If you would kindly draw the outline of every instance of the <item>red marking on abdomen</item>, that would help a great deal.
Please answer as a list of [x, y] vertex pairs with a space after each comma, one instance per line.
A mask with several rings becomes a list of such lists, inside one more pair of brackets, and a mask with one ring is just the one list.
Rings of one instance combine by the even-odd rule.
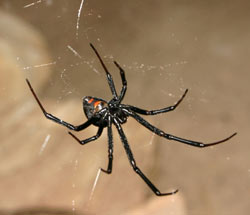
[[96, 101], [94, 104], [95, 109], [101, 102], [102, 101]]
[[92, 103], [94, 99], [92, 97], [88, 102], [90, 105]]

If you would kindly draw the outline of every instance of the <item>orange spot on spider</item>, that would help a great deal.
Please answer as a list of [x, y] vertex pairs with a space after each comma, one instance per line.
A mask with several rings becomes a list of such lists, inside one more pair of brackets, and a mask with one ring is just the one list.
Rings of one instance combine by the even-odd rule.
[[102, 101], [96, 101], [94, 104], [95, 109], [101, 102]]
[[92, 97], [88, 102], [89, 104], [93, 102], [94, 99]]

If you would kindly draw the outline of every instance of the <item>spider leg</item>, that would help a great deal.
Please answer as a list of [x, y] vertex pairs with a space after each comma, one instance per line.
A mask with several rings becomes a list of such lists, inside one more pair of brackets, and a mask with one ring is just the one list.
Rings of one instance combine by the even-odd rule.
[[103, 127], [99, 127], [99, 128], [96, 135], [93, 136], [84, 140], [80, 140], [80, 139], [70, 132], [68, 132], [72, 137], [82, 145], [86, 144], [87, 143], [95, 140], [99, 138], [101, 135], [103, 131]]
[[51, 114], [47, 112], [46, 111], [42, 105], [35, 92], [30, 83], [28, 79], [26, 79], [26, 81], [33, 95], [41, 109], [47, 119], [49, 119], [53, 121], [70, 129], [76, 131], [80, 131], [88, 127], [89, 126], [93, 123], [93, 119], [90, 119], [82, 124], [77, 126], [75, 126], [58, 118]]
[[112, 77], [104, 63], [98, 52], [95, 47], [94, 47], [92, 43], [90, 43], [91, 48], [93, 49], [99, 60], [104, 70], [105, 70], [108, 82], [110, 88], [113, 96], [114, 96], [115, 99], [118, 99], [118, 97], [115, 87]]
[[234, 133], [230, 136], [224, 139], [214, 142], [206, 144], [205, 143], [191, 140], [184, 139], [170, 134], [166, 133], [159, 129], [155, 127], [148, 122], [144, 119], [135, 113], [134, 112], [123, 109], [124, 111], [136, 120], [142, 125], [147, 128], [154, 133], [158, 135], [167, 139], [176, 141], [193, 146], [202, 148], [205, 147], [206, 147], [219, 144], [227, 141], [237, 134], [238, 133]]
[[175, 105], [164, 108], [157, 110], [146, 110], [136, 107], [128, 105], [123, 105], [123, 107], [128, 108], [133, 111], [140, 114], [147, 115], [154, 115], [163, 113], [175, 110], [176, 108], [182, 101], [186, 95], [188, 91], [188, 90], [187, 88], [181, 98], [177, 101]]
[[120, 127], [120, 123], [114, 118], [114, 123], [117, 129], [124, 147], [125, 150], [131, 165], [132, 166], [134, 171], [138, 174], [149, 187], [154, 193], [155, 195], [159, 196], [163, 196], [170, 195], [174, 194], [178, 192], [178, 190], [176, 190], [172, 192], [165, 193], [161, 193], [155, 186], [143, 173], [137, 166], [135, 161], [131, 150], [126, 137], [121, 126]]
[[125, 75], [125, 72], [121, 66], [115, 61], [114, 62], [114, 63], [120, 71], [120, 74], [122, 82], [122, 87], [119, 98], [118, 99], [120, 103], [123, 99], [125, 95], [127, 88], [127, 83]]
[[113, 137], [111, 123], [111, 118], [109, 115], [108, 120], [108, 124], [107, 128], [108, 140], [108, 165], [107, 170], [106, 170], [102, 168], [100, 169], [104, 172], [108, 174], [111, 174], [112, 172], [113, 156]]

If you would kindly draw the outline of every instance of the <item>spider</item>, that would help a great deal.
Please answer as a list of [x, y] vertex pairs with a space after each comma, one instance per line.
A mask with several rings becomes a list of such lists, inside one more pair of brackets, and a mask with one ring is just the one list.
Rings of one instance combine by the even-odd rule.
[[26, 79], [28, 85], [33, 95], [45, 116], [47, 118], [74, 131], [80, 131], [85, 129], [91, 125], [97, 126], [98, 128], [96, 135], [83, 140], [78, 139], [72, 132], [68, 132], [76, 141], [82, 145], [84, 145], [99, 138], [102, 133], [104, 128], [107, 127], [108, 143], [108, 162], [107, 169], [100, 169], [105, 173], [110, 174], [112, 173], [113, 153], [113, 143], [112, 124], [114, 124], [118, 132], [129, 161], [133, 169], [149, 187], [155, 195], [160, 196], [172, 195], [178, 192], [177, 189], [171, 192], [162, 193], [157, 188], [146, 176], [137, 165], [127, 139], [121, 125], [127, 122], [128, 117], [132, 117], [139, 123], [154, 133], [169, 140], [173, 140], [179, 142], [192, 146], [202, 148], [222, 143], [227, 141], [238, 133], [235, 133], [224, 139], [211, 143], [206, 144], [202, 142], [195, 141], [182, 138], [166, 133], [148, 122], [139, 115], [155, 115], [172, 111], [182, 102], [188, 91], [187, 88], [182, 96], [174, 105], [160, 109], [154, 110], [146, 110], [134, 106], [123, 104], [121, 103], [125, 95], [127, 88], [127, 82], [125, 76], [125, 72], [121, 66], [115, 61], [113, 62], [120, 72], [122, 83], [120, 94], [117, 93], [112, 77], [99, 54], [95, 47], [90, 42], [90, 45], [100, 62], [106, 74], [107, 79], [113, 98], [108, 102], [102, 99], [90, 96], [83, 97], [83, 109], [87, 119], [87, 121], [80, 125], [76, 126], [62, 120], [47, 112], [39, 100], [28, 79]]

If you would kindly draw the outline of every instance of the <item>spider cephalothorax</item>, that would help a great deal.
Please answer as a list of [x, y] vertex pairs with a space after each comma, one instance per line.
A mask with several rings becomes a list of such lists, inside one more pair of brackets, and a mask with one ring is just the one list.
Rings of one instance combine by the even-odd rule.
[[113, 152], [113, 145], [112, 124], [114, 124], [119, 134], [132, 168], [144, 181], [157, 196], [161, 196], [175, 194], [178, 190], [166, 193], [161, 193], [147, 177], [143, 173], [137, 166], [133, 155], [124, 132], [121, 125], [126, 122], [129, 116], [133, 118], [142, 125], [154, 133], [169, 140], [177, 141], [189, 145], [202, 148], [222, 143], [232, 138], [236, 133], [222, 140], [211, 143], [205, 144], [202, 142], [194, 141], [185, 139], [166, 133], [152, 125], [140, 116], [139, 114], [144, 115], [154, 115], [172, 111], [178, 106], [186, 95], [188, 90], [187, 89], [175, 105], [156, 110], [145, 110], [134, 106], [121, 104], [126, 92], [127, 87], [127, 83], [124, 70], [121, 67], [115, 60], [114, 63], [119, 70], [122, 82], [122, 88], [120, 94], [118, 95], [111, 75], [107, 69], [95, 47], [91, 43], [90, 45], [96, 54], [104, 70], [105, 70], [109, 86], [113, 96], [111, 100], [107, 103], [105, 100], [89, 96], [83, 98], [83, 106], [84, 112], [88, 120], [81, 125], [75, 126], [60, 119], [46, 112], [44, 108], [35, 93], [28, 79], [26, 79], [28, 85], [31, 91], [44, 114], [46, 118], [64, 126], [71, 130], [80, 131], [91, 125], [94, 125], [98, 127], [97, 134], [84, 140], [79, 140], [75, 135], [70, 132], [68, 133], [77, 141], [83, 145], [98, 138], [102, 133], [104, 128], [107, 127], [108, 139], [108, 165], [107, 170], [101, 169], [104, 172], [109, 174], [112, 172]]
[[101, 124], [103, 127], [107, 127], [108, 115], [109, 115], [115, 118], [122, 124], [126, 122], [127, 120], [128, 115], [120, 109], [120, 104], [112, 100], [110, 102], [106, 102], [105, 100], [98, 98], [89, 96], [85, 96], [83, 100], [83, 106], [84, 112], [88, 119], [95, 118], [96, 118], [96, 122], [94, 123], [93, 124], [99, 127]]

